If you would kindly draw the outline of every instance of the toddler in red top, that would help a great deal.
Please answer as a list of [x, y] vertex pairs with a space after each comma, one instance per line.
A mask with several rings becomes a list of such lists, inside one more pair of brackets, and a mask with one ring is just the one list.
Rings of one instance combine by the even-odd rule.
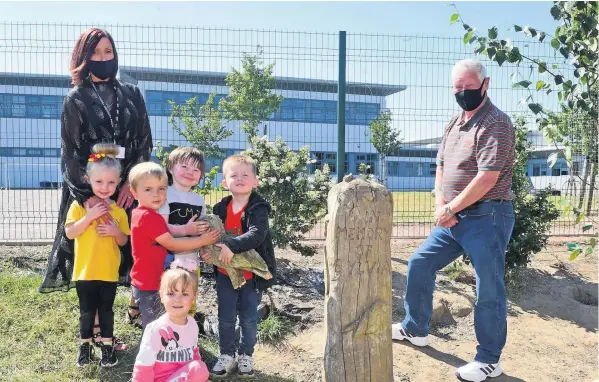
[[134, 262], [130, 275], [134, 298], [138, 304], [141, 312], [143, 329], [160, 315], [163, 311], [158, 292], [165, 259], [168, 251], [181, 252], [197, 249], [203, 246], [215, 243], [219, 236], [217, 231], [209, 231], [197, 237], [174, 238], [169, 231], [167, 224], [158, 211], [165, 202], [168, 183], [166, 171], [159, 165], [152, 162], [145, 162], [137, 165], [132, 168], [129, 175], [129, 181], [132, 193], [140, 206], [132, 211], [131, 234], [132, 253]]

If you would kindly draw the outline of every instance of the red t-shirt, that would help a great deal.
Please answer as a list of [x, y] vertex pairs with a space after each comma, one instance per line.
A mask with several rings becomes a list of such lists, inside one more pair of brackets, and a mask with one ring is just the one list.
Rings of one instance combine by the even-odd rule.
[[[237, 236], [243, 235], [241, 222], [241, 217], [247, 205], [242, 208], [236, 213], [233, 212], [233, 202], [231, 201], [227, 207], [227, 215], [224, 226], [225, 230], [232, 233]], [[253, 278], [253, 273], [248, 271], [243, 270], [243, 275], [245, 280], [249, 280]], [[217, 268], [220, 272], [226, 275], [229, 275], [223, 268]]]
[[156, 238], [168, 232], [168, 228], [164, 218], [155, 211], [144, 207], [139, 207], [132, 210], [131, 225], [131, 235], [132, 255], [134, 260], [134, 264], [130, 272], [131, 280], [131, 284], [141, 290], [146, 290], [155, 291], [159, 290], [161, 276], [163, 272], [164, 262], [167, 255], [167, 250], [155, 241]]

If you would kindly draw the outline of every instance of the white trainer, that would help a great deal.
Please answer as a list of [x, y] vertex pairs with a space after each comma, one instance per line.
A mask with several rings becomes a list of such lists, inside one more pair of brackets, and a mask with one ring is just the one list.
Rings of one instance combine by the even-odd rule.
[[464, 366], [457, 369], [455, 373], [457, 378], [462, 381], [475, 382], [480, 382], [484, 381], [488, 378], [492, 378], [500, 376], [503, 372], [499, 363], [492, 364], [482, 363], [477, 361], [473, 361]]
[[237, 367], [236, 359], [228, 355], [224, 354], [220, 355], [210, 374], [211, 377], [216, 378], [220, 378], [229, 376]]
[[428, 336], [422, 337], [413, 336], [408, 332], [404, 329], [400, 323], [392, 325], [392, 339], [400, 341], [402, 340], [406, 340], [416, 346], [423, 347], [428, 345]]
[[254, 372], [253, 357], [245, 354], [241, 354], [238, 358], [238, 376], [241, 378], [245, 378], [254, 377]]

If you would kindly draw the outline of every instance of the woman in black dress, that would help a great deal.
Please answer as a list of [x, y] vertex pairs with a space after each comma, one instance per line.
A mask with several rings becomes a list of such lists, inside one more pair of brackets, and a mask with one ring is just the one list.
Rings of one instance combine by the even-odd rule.
[[[129, 215], [134, 200], [130, 192], [127, 180], [130, 169], [137, 163], [148, 161], [153, 147], [150, 125], [144, 100], [138, 88], [133, 85], [120, 82], [116, 78], [118, 67], [118, 57], [113, 39], [108, 32], [94, 27], [82, 32], [74, 48], [70, 65], [74, 88], [70, 90], [65, 99], [61, 120], [61, 164], [64, 182], [56, 234], [45, 277], [38, 291], [45, 293], [59, 290], [66, 291], [75, 286], [71, 279], [73, 268], [73, 240], [68, 240], [64, 234], [64, 226], [67, 210], [73, 200], [93, 205], [101, 201], [93, 195], [90, 186], [84, 178], [85, 170], [91, 149], [96, 143], [107, 142], [120, 146], [120, 157], [123, 170], [122, 175], [122, 182], [117, 190], [117, 204], [125, 209]], [[129, 272], [133, 264], [130, 241], [122, 250], [122, 260], [119, 272], [121, 285], [129, 285]], [[127, 313], [130, 323], [134, 322], [139, 312], [132, 300]], [[122, 346], [117, 346], [117, 350], [122, 350]]]

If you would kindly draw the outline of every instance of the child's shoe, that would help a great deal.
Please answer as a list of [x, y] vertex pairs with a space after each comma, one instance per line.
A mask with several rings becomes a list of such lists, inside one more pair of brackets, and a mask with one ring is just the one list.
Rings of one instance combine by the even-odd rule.
[[118, 364], [118, 360], [116, 356], [116, 352], [112, 343], [108, 344], [102, 343], [101, 348], [102, 357], [100, 362], [100, 366], [106, 368], [112, 367]]
[[239, 356], [238, 363], [238, 374], [240, 378], [249, 378], [254, 377], [253, 357], [245, 354], [243, 354]]
[[234, 371], [237, 365], [235, 358], [230, 356], [226, 354], [219, 356], [219, 357], [210, 374], [214, 378], [220, 378], [228, 376]]
[[77, 366], [80, 367], [84, 367], [90, 363], [92, 357], [93, 349], [90, 342], [84, 342], [80, 344], [77, 357]]

